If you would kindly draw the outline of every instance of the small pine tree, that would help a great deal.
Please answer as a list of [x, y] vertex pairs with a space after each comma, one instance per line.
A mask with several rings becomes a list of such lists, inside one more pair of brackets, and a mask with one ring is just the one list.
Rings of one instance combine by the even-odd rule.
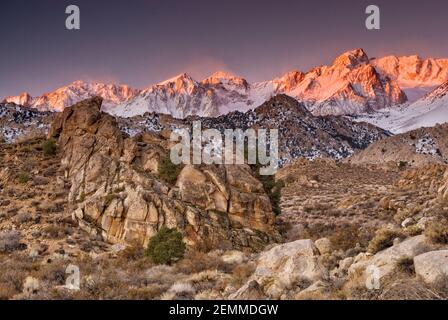
[[174, 184], [177, 180], [178, 176], [182, 170], [182, 166], [173, 164], [170, 158], [170, 157], [169, 153], [168, 155], [160, 159], [158, 166], [159, 175], [162, 179], [171, 184]]
[[174, 228], [171, 229], [163, 226], [154, 237], [151, 238], [145, 253], [149, 257], [153, 260], [152, 261], [158, 264], [170, 264], [181, 259], [185, 255], [186, 246], [182, 239], [182, 234]]

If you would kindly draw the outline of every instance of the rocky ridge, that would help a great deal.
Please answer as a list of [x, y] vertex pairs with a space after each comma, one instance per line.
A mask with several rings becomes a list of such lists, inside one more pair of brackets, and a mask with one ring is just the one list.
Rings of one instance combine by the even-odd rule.
[[49, 129], [53, 117], [50, 112], [41, 112], [11, 103], [7, 103], [5, 104], [0, 104], [0, 139], [7, 143], [11, 143], [19, 139], [24, 139], [44, 135]]
[[405, 166], [411, 165], [416, 166], [431, 163], [448, 163], [448, 146], [447, 142], [448, 130], [448, 124], [441, 124], [434, 127], [425, 128], [421, 128], [397, 135], [375, 142], [365, 149], [356, 154], [346, 161], [357, 164], [364, 163], [370, 164], [391, 162]]
[[344, 117], [332, 116], [315, 116], [300, 102], [286, 95], [277, 95], [253, 110], [242, 112], [236, 111], [215, 118], [205, 117], [188, 117], [184, 119], [175, 119], [169, 116], [151, 113], [131, 118], [119, 118], [118, 122], [122, 131], [132, 136], [142, 132], [160, 132], [182, 128], [192, 131], [192, 125], [194, 121], [200, 121], [203, 129], [210, 128], [218, 129], [222, 134], [225, 129], [240, 129], [245, 130], [250, 128], [279, 129], [279, 147], [280, 165], [290, 163], [295, 159], [302, 157], [308, 159], [325, 158], [340, 159], [345, 158], [366, 147], [373, 142], [389, 136], [389, 132], [366, 123], [352, 121]]

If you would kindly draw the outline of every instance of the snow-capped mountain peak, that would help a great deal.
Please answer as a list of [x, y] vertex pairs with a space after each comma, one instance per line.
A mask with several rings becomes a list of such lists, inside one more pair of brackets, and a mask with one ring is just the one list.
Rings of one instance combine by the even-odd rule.
[[423, 59], [418, 56], [400, 57], [392, 56], [371, 60], [363, 49], [354, 49], [341, 54], [328, 66], [315, 67], [305, 73], [300, 71], [292, 71], [272, 80], [250, 83], [243, 78], [221, 70], [201, 81], [197, 81], [187, 74], [183, 73], [143, 90], [135, 90], [123, 85], [104, 84], [95, 82], [77, 81], [39, 97], [33, 98], [26, 94], [5, 98], [6, 102], [13, 102], [44, 110], [58, 111], [81, 100], [97, 95], [104, 98], [103, 110], [119, 116], [133, 116], [151, 112], [165, 113], [181, 119], [190, 115], [205, 116], [215, 116], [237, 110], [243, 112], [251, 109], [278, 94], [285, 94], [301, 101], [316, 115], [355, 115], [400, 105], [407, 101], [407, 95], [412, 102], [448, 79], [448, 59]]
[[207, 78], [201, 81], [202, 84], [207, 85], [222, 85], [227, 87], [234, 88], [246, 89], [249, 87], [249, 83], [246, 80], [231, 73], [223, 71], [217, 71]]
[[352, 68], [357, 66], [360, 64], [369, 62], [369, 59], [366, 53], [363, 49], [359, 48], [349, 51], [348, 51], [342, 54], [335, 59], [333, 63], [334, 66], [344, 66], [348, 68]]
[[29, 106], [30, 105], [32, 101], [32, 97], [30, 96], [28, 92], [24, 92], [17, 96], [9, 96], [4, 99], [3, 102], [8, 103], [13, 103], [17, 105]]
[[32, 97], [25, 93], [18, 96], [5, 98], [5, 102], [11, 102], [43, 111], [61, 111], [66, 107], [74, 104], [82, 100], [95, 96], [99, 96], [103, 97], [103, 105], [105, 110], [112, 106], [135, 97], [141, 91], [133, 89], [126, 85], [107, 84], [96, 82], [90, 82], [79, 80], [77, 80], [52, 92], [46, 93], [39, 97]]
[[292, 71], [287, 73], [281, 77], [273, 80], [274, 88], [276, 92], [289, 92], [291, 91], [304, 79], [305, 75], [303, 72], [297, 71]]

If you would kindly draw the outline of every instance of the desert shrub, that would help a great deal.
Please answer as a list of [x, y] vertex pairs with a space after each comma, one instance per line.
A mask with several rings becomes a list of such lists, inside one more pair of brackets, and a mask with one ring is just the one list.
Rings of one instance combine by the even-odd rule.
[[130, 288], [128, 293], [129, 299], [134, 300], [151, 300], [155, 299], [164, 293], [165, 289], [164, 287], [158, 284], [152, 284], [148, 286], [143, 288]]
[[367, 247], [369, 241], [373, 238], [374, 234], [372, 229], [356, 223], [351, 224], [347, 223], [336, 224], [332, 223], [328, 224], [322, 223], [305, 224], [305, 229], [300, 238], [309, 238], [313, 240], [316, 240], [320, 238], [327, 237], [331, 241], [332, 247], [336, 250], [346, 250], [355, 248], [358, 243], [362, 247]]
[[412, 225], [404, 229], [404, 232], [407, 236], [412, 237], [422, 234], [423, 230], [418, 226], [416, 225]]
[[441, 222], [433, 222], [429, 224], [426, 228], [424, 233], [428, 240], [434, 243], [441, 244], [448, 244], [448, 223], [445, 221]]
[[11, 252], [16, 250], [20, 248], [20, 234], [16, 231], [2, 231], [4, 232], [0, 232], [0, 252]]
[[272, 207], [273, 212], [277, 215], [281, 214], [280, 202], [281, 196], [281, 191], [285, 184], [283, 180], [278, 180], [276, 181], [274, 175], [259, 175], [257, 170], [255, 171], [257, 179], [263, 184], [263, 188], [270, 200]]
[[58, 239], [62, 238], [67, 235], [71, 233], [71, 230], [67, 227], [62, 226], [53, 224], [54, 225], [49, 225], [43, 228], [43, 233], [45, 233], [49, 239]]
[[408, 162], [406, 161], [399, 161], [398, 166], [400, 169], [403, 169], [407, 167], [408, 166]]
[[396, 267], [398, 271], [409, 275], [414, 275], [415, 273], [414, 262], [412, 258], [405, 258], [407, 257], [400, 259], [397, 263], [397, 267]]
[[370, 241], [368, 247], [368, 251], [373, 254], [374, 254], [387, 248], [393, 245], [394, 238], [395, 239], [404, 237], [402, 233], [396, 230], [388, 229], [384, 228], [376, 231], [374, 238]]
[[158, 164], [158, 170], [160, 178], [171, 184], [174, 184], [177, 180], [178, 176], [180, 173], [182, 169], [182, 165], [177, 165], [172, 163], [169, 153], [166, 156], [161, 158]]
[[135, 242], [130, 245], [120, 252], [119, 251], [118, 257], [122, 259], [127, 262], [132, 261], [136, 261], [144, 257], [145, 254], [144, 249], [139, 243]]
[[198, 251], [192, 251], [187, 253], [184, 258], [176, 264], [176, 271], [180, 273], [198, 273], [207, 270], [224, 270], [226, 266], [219, 257], [214, 256]]
[[247, 280], [254, 272], [256, 268], [256, 264], [251, 262], [245, 264], [237, 265], [232, 272], [232, 278], [231, 276], [232, 282], [233, 284], [238, 287], [242, 286]]
[[281, 213], [280, 201], [281, 199], [281, 191], [282, 189], [285, 185], [283, 181], [282, 180], [278, 180], [268, 194], [268, 195], [270, 199], [273, 210], [273, 211], [276, 215], [280, 215]]
[[399, 209], [393, 218], [395, 222], [399, 225], [406, 219], [412, 217], [415, 213], [408, 209]]
[[43, 142], [41, 147], [45, 155], [52, 156], [50, 155], [55, 155], [57, 150], [57, 146], [55, 141], [54, 139], [50, 139]]
[[154, 263], [161, 264], [170, 264], [181, 259], [185, 255], [186, 246], [182, 239], [182, 234], [174, 228], [171, 229], [163, 226], [154, 237], [151, 238], [145, 253], [151, 258]]
[[33, 220], [33, 218], [31, 214], [27, 212], [24, 212], [20, 213], [14, 217], [14, 222], [18, 223], [16, 224], [21, 224], [29, 222]]
[[17, 178], [19, 182], [20, 183], [24, 184], [30, 181], [31, 178], [30, 178], [29, 174], [25, 172], [21, 172], [17, 177]]
[[358, 243], [365, 248], [373, 235], [373, 231], [369, 228], [363, 227], [357, 224], [343, 224], [335, 227], [329, 237], [332, 244], [333, 248], [338, 249], [347, 250], [355, 247]]

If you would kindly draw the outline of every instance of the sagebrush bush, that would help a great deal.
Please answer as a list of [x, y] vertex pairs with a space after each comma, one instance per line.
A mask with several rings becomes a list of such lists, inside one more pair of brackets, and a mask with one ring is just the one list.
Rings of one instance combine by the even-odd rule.
[[389, 229], [383, 228], [385, 229], [380, 229], [376, 231], [374, 238], [370, 241], [368, 247], [368, 251], [373, 254], [374, 254], [387, 248], [392, 246], [393, 244], [394, 239], [403, 237], [402, 233], [396, 230]]
[[174, 184], [177, 180], [178, 176], [180, 173], [183, 167], [180, 165], [173, 164], [170, 158], [170, 154], [165, 155], [167, 156], [161, 158], [158, 164], [158, 170], [160, 178], [171, 184]]
[[57, 145], [55, 140], [54, 139], [50, 139], [45, 141], [42, 143], [42, 149], [45, 155], [55, 155], [57, 150]]
[[145, 253], [151, 258], [154, 263], [161, 264], [171, 264], [176, 261], [180, 260], [184, 255], [186, 250], [186, 246], [182, 239], [182, 234], [174, 228], [171, 229], [163, 226], [154, 237], [151, 238]]
[[0, 252], [11, 252], [16, 250], [20, 248], [20, 234], [16, 231], [4, 231], [0, 232]]
[[445, 220], [441, 222], [433, 222], [429, 224], [426, 228], [424, 233], [428, 240], [434, 243], [439, 244], [448, 244], [448, 224]]

